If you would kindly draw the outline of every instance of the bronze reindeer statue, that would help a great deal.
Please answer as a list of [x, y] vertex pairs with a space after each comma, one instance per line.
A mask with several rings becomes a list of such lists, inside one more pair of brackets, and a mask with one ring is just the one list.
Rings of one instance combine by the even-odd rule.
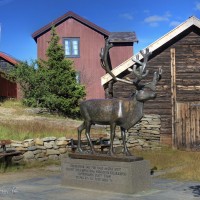
[[[155, 92], [157, 82], [161, 79], [162, 70], [160, 68], [158, 72], [154, 72], [153, 81], [146, 84], [140, 84], [140, 81], [145, 78], [148, 74], [148, 70], [146, 70], [146, 66], [149, 56], [151, 54], [147, 48], [146, 51], [140, 51], [143, 57], [143, 62], [139, 61], [139, 57], [133, 60], [136, 63], [133, 67], [133, 69], [129, 69], [130, 72], [136, 76], [136, 80], [134, 81], [122, 79], [115, 77], [114, 81], [119, 81], [133, 85], [137, 88], [135, 92], [130, 98], [123, 98], [101, 99], [94, 99], [88, 100], [81, 102], [80, 107], [81, 114], [84, 120], [84, 121], [78, 128], [78, 152], [84, 152], [81, 148], [81, 133], [85, 128], [85, 133], [88, 141], [91, 148], [91, 153], [95, 153], [94, 147], [91, 141], [90, 134], [91, 125], [97, 124], [104, 125], [110, 125], [110, 146], [109, 153], [111, 156], [114, 154], [113, 141], [115, 137], [115, 130], [116, 126], [120, 126], [121, 130], [121, 134], [123, 145], [123, 153], [127, 155], [131, 155], [126, 145], [126, 131], [135, 125], [143, 116], [143, 112], [144, 102], [148, 100], [153, 99], [157, 96]], [[111, 76], [114, 76], [112, 72]], [[106, 71], [109, 73], [109, 70]]]

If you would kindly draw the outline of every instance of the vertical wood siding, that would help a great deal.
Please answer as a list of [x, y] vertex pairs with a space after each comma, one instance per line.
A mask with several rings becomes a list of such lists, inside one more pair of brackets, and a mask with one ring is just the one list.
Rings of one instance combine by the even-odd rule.
[[189, 102], [187, 103], [177, 103], [176, 124], [176, 134], [175, 141], [176, 147], [182, 149], [182, 148], [187, 149], [196, 148], [200, 143], [200, 134], [199, 130], [200, 122], [200, 102]]
[[17, 84], [9, 81], [9, 80], [6, 79], [0, 76], [0, 97], [7, 98], [17, 98]]

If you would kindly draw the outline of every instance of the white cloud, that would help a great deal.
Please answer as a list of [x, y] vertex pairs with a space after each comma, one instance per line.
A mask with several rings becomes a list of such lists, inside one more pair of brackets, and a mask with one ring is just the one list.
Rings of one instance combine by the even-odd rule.
[[159, 24], [159, 22], [168, 21], [169, 21], [169, 19], [171, 16], [172, 15], [168, 12], [166, 12], [166, 14], [162, 16], [158, 15], [152, 15], [144, 19], [144, 22], [148, 24], [150, 25], [148, 26], [157, 27]]
[[123, 19], [133, 20], [133, 15], [130, 13], [124, 13], [119, 15], [121, 16], [119, 17], [125, 18]]
[[195, 10], [199, 10], [200, 12], [200, 2], [196, 2], [195, 5]]
[[168, 17], [164, 16], [152, 15], [154, 16], [150, 16], [144, 19], [144, 22], [149, 23], [154, 23], [157, 22], [155, 23], [163, 21], [167, 21], [170, 19]]
[[169, 25], [171, 27], [175, 27], [181, 24], [181, 22], [177, 21], [171, 21]]

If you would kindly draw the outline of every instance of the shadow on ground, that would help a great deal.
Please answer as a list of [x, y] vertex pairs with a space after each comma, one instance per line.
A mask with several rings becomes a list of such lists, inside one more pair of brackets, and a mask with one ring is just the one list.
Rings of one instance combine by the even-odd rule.
[[200, 197], [200, 185], [196, 185], [194, 186], [190, 186], [189, 188], [192, 192], [195, 198], [196, 197]]

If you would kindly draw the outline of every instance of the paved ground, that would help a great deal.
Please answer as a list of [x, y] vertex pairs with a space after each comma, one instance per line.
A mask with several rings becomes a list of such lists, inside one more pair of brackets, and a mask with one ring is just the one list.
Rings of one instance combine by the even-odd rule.
[[33, 173], [25, 172], [28, 174], [22, 178], [19, 178], [22, 176], [16, 176], [10, 175], [10, 178], [5, 180], [4, 175], [0, 177], [2, 177], [0, 184], [0, 200], [39, 200], [97, 200], [180, 200], [195, 200], [200, 199], [200, 182], [180, 182], [172, 180], [161, 179], [157, 178], [153, 178], [153, 185], [151, 190], [132, 195], [130, 195], [97, 191], [78, 189], [66, 187], [61, 185], [61, 175], [59, 171], [55, 172], [52, 172], [46, 173]]

